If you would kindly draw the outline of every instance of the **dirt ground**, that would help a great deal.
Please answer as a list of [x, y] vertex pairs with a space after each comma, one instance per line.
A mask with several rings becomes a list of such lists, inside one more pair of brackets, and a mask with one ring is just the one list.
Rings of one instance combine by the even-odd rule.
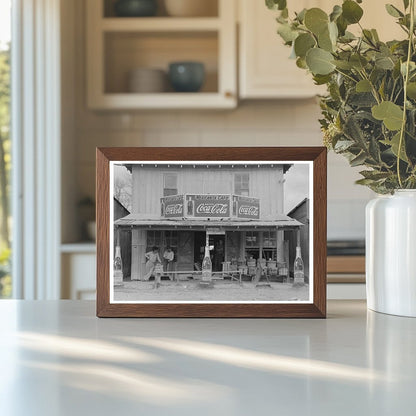
[[293, 287], [291, 283], [281, 283], [273, 282], [267, 285], [263, 282], [257, 288], [255, 283], [250, 282], [222, 281], [214, 281], [213, 288], [201, 288], [198, 281], [186, 281], [172, 282], [163, 280], [158, 288], [155, 290], [153, 281], [136, 281], [124, 282], [122, 286], [114, 287], [114, 300], [117, 301], [305, 301], [309, 300], [309, 286]]

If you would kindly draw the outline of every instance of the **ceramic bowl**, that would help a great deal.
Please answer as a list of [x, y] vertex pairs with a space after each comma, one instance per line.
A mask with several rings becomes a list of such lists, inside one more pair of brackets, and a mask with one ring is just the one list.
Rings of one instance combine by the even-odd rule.
[[132, 93], [161, 93], [167, 91], [167, 75], [165, 71], [160, 69], [146, 68], [137, 68], [130, 71], [128, 78], [128, 91]]
[[86, 225], [87, 233], [87, 234], [90, 239], [90, 240], [95, 241], [96, 239], [96, 221], [88, 221]]
[[174, 62], [169, 65], [169, 79], [173, 89], [178, 92], [196, 92], [200, 90], [204, 82], [205, 78], [205, 71], [204, 64], [200, 62], [195, 62], [186, 61], [182, 62]]
[[118, 0], [114, 5], [114, 9], [116, 16], [123, 17], [147, 17], [156, 15], [157, 9], [157, 4], [156, 0]]
[[218, 16], [218, 0], [166, 0], [164, 1], [167, 14], [174, 17], [186, 17], [209, 16]]

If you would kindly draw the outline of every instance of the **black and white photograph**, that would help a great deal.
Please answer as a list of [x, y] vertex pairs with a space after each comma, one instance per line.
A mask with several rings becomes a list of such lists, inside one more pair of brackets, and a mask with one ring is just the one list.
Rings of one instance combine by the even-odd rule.
[[110, 169], [110, 303], [313, 303], [313, 285], [312, 218], [312, 175], [313, 163], [307, 161], [261, 162], [173, 162], [111, 161]]

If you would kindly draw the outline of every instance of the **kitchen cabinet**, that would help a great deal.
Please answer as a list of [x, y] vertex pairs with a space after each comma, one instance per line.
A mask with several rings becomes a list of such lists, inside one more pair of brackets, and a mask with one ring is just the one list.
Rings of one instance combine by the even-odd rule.
[[[277, 24], [275, 20], [276, 12], [267, 9], [263, 1], [239, 0], [239, 94], [242, 99], [284, 99], [313, 97], [322, 91], [322, 87], [318, 87], [313, 84], [312, 77], [303, 70], [297, 67], [294, 60], [289, 58], [292, 50], [284, 45], [277, 33]], [[296, 10], [300, 10], [305, 7], [324, 7], [328, 0], [323, 1], [315, 0], [301, 0], [296, 2]]]
[[61, 264], [62, 268], [61, 285], [61, 298], [65, 299], [80, 300], [95, 300], [96, 284], [96, 266], [95, 243], [77, 243], [75, 244], [63, 244], [61, 247]]
[[[237, 102], [236, 29], [236, 6], [234, 1], [226, 0], [218, 0], [218, 16], [204, 17], [171, 17], [163, 14], [153, 17], [115, 17], [107, 2], [103, 0], [88, 0], [86, 4], [87, 18], [86, 22], [87, 36], [87, 101], [89, 109], [113, 109], [208, 108], [215, 109], [236, 107]], [[190, 93], [177, 93], [167, 88], [166, 92], [154, 93], [129, 93], [127, 79], [130, 71], [141, 68], [161, 69], [167, 71], [169, 63], [176, 61], [198, 61], [204, 64], [206, 73], [205, 82], [200, 92]]]
[[[283, 44], [282, 40], [277, 34], [277, 24], [274, 17], [279, 13], [267, 9], [263, 1], [243, 0], [238, 0], [239, 32], [239, 94], [241, 99], [277, 99], [308, 98], [325, 92], [325, 88], [314, 85], [310, 74], [296, 66], [295, 61], [289, 58], [292, 50]], [[403, 33], [392, 17], [388, 15], [383, 4], [376, 0], [367, 0], [361, 4], [364, 10], [362, 22], [363, 27], [376, 28], [382, 41], [394, 38], [403, 38]], [[331, 11], [334, 4], [341, 4], [341, 1], [336, 2], [329, 0], [301, 0], [289, 4], [290, 11], [299, 11], [304, 8], [319, 7], [327, 12]], [[390, 2], [402, 10], [402, 0], [394, 0]], [[360, 28], [356, 25], [348, 28], [353, 32], [358, 32]]]

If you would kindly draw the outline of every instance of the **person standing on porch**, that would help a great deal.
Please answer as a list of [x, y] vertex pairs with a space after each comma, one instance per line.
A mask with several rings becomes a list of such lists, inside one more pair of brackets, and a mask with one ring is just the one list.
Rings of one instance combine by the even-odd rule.
[[165, 265], [165, 271], [168, 275], [170, 280], [174, 280], [173, 278], [173, 274], [168, 272], [173, 270], [174, 263], [173, 265], [174, 257], [174, 253], [170, 246], [167, 246], [165, 251], [164, 252], [163, 257]]
[[156, 264], [161, 263], [162, 263], [159, 254], [158, 250], [159, 250], [157, 246], [153, 246], [151, 251], [145, 254], [145, 258], [147, 259], [146, 266], [146, 273], [144, 277], [144, 280], [149, 280], [153, 273], [155, 268]]
[[224, 245], [222, 240], [219, 240], [217, 245], [216, 243], [215, 247], [214, 266], [215, 271], [221, 271], [222, 269], [222, 264], [224, 260]]

